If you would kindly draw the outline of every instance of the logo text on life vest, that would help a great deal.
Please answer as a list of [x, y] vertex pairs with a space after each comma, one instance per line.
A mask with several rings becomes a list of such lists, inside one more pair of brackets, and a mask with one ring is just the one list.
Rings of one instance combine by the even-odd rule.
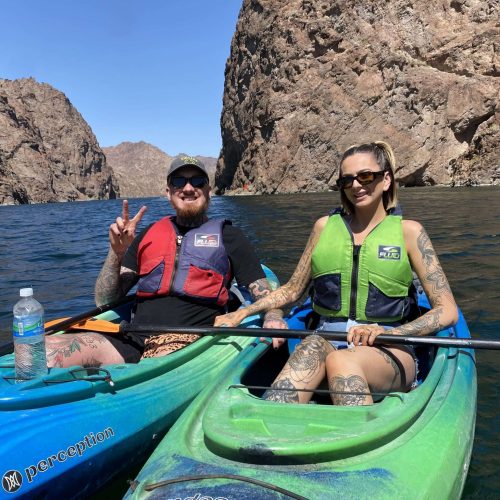
[[401, 260], [401, 246], [383, 245], [379, 245], [378, 252], [378, 258], [384, 260]]
[[194, 246], [199, 247], [219, 247], [219, 234], [204, 234], [196, 233], [195, 235]]

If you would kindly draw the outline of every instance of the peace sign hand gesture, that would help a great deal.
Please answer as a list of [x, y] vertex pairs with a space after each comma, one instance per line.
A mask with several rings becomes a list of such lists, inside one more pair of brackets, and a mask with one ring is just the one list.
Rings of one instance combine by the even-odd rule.
[[129, 217], [129, 213], [128, 200], [123, 200], [122, 217], [118, 217], [115, 223], [111, 224], [109, 230], [109, 237], [111, 248], [118, 257], [121, 260], [129, 246], [135, 237], [135, 232], [138, 225], [147, 209], [147, 206], [142, 206], [136, 215], [131, 220]]

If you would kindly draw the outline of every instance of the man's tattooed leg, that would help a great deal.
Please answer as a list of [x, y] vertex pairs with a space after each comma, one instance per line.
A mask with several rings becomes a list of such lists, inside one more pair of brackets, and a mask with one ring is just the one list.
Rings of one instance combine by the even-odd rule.
[[356, 406], [366, 404], [370, 404], [372, 400], [367, 382], [360, 375], [349, 375], [345, 377], [339, 375], [335, 375], [329, 381], [329, 386], [331, 391], [335, 391], [332, 395], [332, 400], [335, 405]]
[[[46, 355], [48, 366], [57, 367], [61, 367], [68, 366], [69, 358], [74, 358], [74, 364], [82, 364], [85, 362], [81, 358], [83, 349], [99, 349], [99, 345], [107, 341], [100, 334], [79, 334], [77, 335], [60, 335], [51, 337], [50, 342], [46, 342]], [[92, 355], [93, 364], [96, 360]]]

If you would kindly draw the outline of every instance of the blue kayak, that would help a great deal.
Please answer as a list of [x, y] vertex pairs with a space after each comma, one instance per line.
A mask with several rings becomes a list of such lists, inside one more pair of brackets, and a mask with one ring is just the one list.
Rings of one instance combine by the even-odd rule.
[[[96, 491], [118, 474], [135, 466], [149, 455], [170, 427], [200, 391], [243, 350], [252, 343], [253, 338], [236, 338], [213, 335], [204, 337], [190, 345], [165, 357], [143, 359], [137, 364], [124, 364], [92, 368], [74, 367], [50, 370], [46, 377], [15, 384], [13, 353], [0, 357], [0, 474], [2, 478], [2, 493], [8, 497], [45, 498], [84, 498]], [[117, 322], [127, 319], [130, 311], [125, 307], [102, 314], [97, 318]], [[260, 324], [260, 316], [254, 316], [247, 319], [244, 326], [257, 328]], [[265, 268], [268, 279], [277, 286], [277, 279], [269, 269]], [[248, 300], [248, 291], [240, 289], [240, 295]]]

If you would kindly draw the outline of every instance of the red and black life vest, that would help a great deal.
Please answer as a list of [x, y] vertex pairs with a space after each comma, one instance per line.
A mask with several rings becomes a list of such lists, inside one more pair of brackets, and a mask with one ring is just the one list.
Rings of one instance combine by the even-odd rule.
[[191, 298], [203, 304], [215, 304], [222, 307], [228, 302], [228, 290], [230, 279], [230, 263], [223, 243], [222, 228], [228, 221], [217, 219], [210, 220], [198, 227], [190, 230], [183, 236], [179, 234], [176, 227], [172, 221], [172, 217], [165, 217], [152, 225], [140, 242], [137, 253], [139, 278], [137, 293], [139, 297], [150, 297], [168, 295]]

